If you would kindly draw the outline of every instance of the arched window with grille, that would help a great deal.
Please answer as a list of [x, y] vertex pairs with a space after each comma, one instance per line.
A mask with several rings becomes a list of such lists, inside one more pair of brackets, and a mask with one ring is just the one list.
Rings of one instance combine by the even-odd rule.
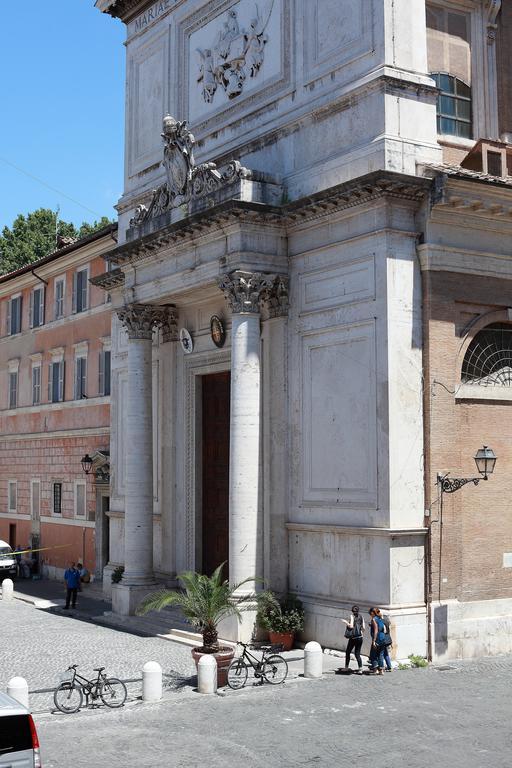
[[457, 77], [443, 73], [432, 73], [432, 77], [440, 91], [437, 102], [437, 129], [439, 134], [456, 136], [468, 139], [472, 138], [472, 103], [470, 86]]
[[512, 325], [504, 323], [494, 323], [484, 328], [478, 332], [469, 345], [464, 357], [461, 376], [463, 384], [475, 385], [485, 387], [512, 387]]

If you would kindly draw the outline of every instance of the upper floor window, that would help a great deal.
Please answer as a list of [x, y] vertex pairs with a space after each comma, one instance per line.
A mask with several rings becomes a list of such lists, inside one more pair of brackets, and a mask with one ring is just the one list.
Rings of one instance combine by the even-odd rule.
[[512, 326], [505, 323], [496, 323], [488, 326], [476, 334], [469, 346], [464, 357], [462, 368], [462, 383], [476, 385], [487, 387], [512, 387]]
[[64, 315], [64, 305], [65, 283], [65, 278], [57, 278], [54, 283], [54, 319], [61, 319]]
[[44, 285], [32, 290], [30, 296], [29, 319], [29, 324], [31, 328], [38, 327], [44, 324], [44, 315], [45, 293]]
[[21, 332], [22, 326], [22, 295], [14, 296], [8, 301], [7, 316], [7, 335], [14, 335]]
[[439, 134], [455, 136], [470, 139], [472, 135], [472, 121], [471, 88], [461, 80], [448, 74], [440, 73], [433, 73], [432, 76], [440, 90], [437, 105], [437, 129]]
[[37, 364], [32, 366], [32, 405], [39, 405], [41, 401], [41, 365]]
[[99, 395], [110, 395], [111, 389], [111, 353], [110, 349], [104, 349], [100, 352], [99, 359]]
[[74, 395], [75, 399], [81, 399], [87, 397], [86, 393], [87, 381], [87, 357], [77, 357], [75, 360], [75, 388]]
[[72, 311], [77, 313], [86, 310], [88, 307], [88, 268], [86, 267], [76, 271], [73, 276], [73, 292]]
[[49, 366], [48, 393], [48, 402], [59, 402], [64, 400], [64, 372], [65, 364], [63, 359], [58, 361], [53, 361]]

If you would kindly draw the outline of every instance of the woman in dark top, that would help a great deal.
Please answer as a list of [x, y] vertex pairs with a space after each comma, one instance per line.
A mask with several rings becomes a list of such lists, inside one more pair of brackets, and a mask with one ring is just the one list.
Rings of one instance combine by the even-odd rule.
[[385, 663], [384, 659], [385, 641], [387, 632], [385, 624], [381, 616], [380, 608], [371, 608], [369, 613], [372, 618], [370, 628], [372, 643], [370, 657], [371, 673], [382, 675], [384, 671], [384, 667]]
[[362, 661], [360, 653], [363, 640], [363, 635], [365, 628], [365, 623], [363, 618], [359, 612], [359, 606], [355, 605], [352, 608], [351, 618], [348, 621], [344, 619], [342, 621], [347, 625], [346, 636], [349, 631], [350, 634], [346, 648], [345, 665], [345, 669], [349, 669], [351, 652], [353, 652], [358, 664], [358, 674], [362, 674]]

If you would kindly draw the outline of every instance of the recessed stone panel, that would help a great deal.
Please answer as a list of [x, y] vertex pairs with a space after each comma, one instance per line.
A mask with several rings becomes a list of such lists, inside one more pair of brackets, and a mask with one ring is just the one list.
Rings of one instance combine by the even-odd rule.
[[375, 345], [375, 330], [373, 322], [335, 328], [306, 335], [302, 341], [303, 368], [302, 389], [303, 451], [303, 491], [304, 503], [326, 504], [330, 506], [357, 506], [375, 507], [377, 491], [377, 465]]
[[305, 58], [306, 80], [310, 80], [349, 63], [373, 50], [373, 28], [374, 6], [373, 0], [314, 0], [305, 0]]
[[315, 272], [300, 276], [301, 313], [334, 308], [341, 305], [373, 299], [375, 294], [375, 276], [374, 257], [370, 257], [329, 269], [322, 269]]

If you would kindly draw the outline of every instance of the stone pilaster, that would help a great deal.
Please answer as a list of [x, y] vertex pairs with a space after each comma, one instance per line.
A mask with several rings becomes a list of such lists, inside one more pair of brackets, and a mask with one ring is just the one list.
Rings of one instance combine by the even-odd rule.
[[152, 336], [155, 329], [161, 327], [165, 335], [170, 332], [176, 314], [174, 308], [132, 304], [118, 311], [119, 318], [126, 328], [128, 336], [128, 397], [126, 405], [126, 486], [124, 547], [125, 569], [122, 582], [113, 593], [113, 607], [115, 612], [132, 614], [148, 586], [154, 585], [153, 564], [153, 434], [152, 411]]
[[[234, 585], [245, 580], [263, 576], [263, 542], [262, 505], [260, 497], [261, 483], [261, 459], [260, 455], [261, 413], [260, 308], [264, 302], [269, 302], [280, 279], [277, 275], [239, 271], [223, 276], [219, 283], [232, 310], [231, 406], [230, 443], [229, 543], [229, 559], [230, 581]], [[255, 584], [248, 581], [241, 591], [248, 592], [254, 590]]]

